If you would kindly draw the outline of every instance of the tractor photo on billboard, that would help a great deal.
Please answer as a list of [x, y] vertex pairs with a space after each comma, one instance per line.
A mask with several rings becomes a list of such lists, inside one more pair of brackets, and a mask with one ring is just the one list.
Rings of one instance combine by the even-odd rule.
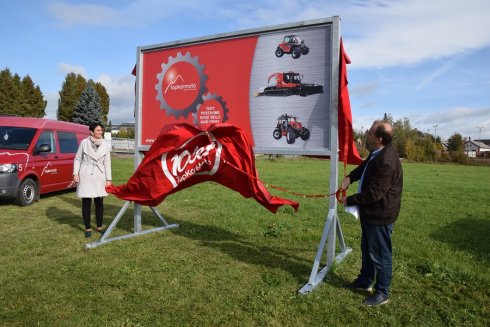
[[273, 132], [274, 139], [278, 140], [285, 136], [288, 144], [293, 144], [298, 137], [305, 141], [309, 139], [310, 135], [310, 131], [299, 122], [295, 116], [285, 114], [278, 117], [276, 127]]
[[309, 47], [305, 45], [304, 41], [297, 35], [285, 35], [283, 42], [278, 45], [275, 54], [278, 58], [282, 57], [285, 54], [291, 54], [292, 58], [295, 59], [299, 58], [302, 55], [307, 55], [309, 52]]
[[284, 73], [275, 73], [269, 76], [268, 81], [268, 86], [264, 88], [260, 88], [256, 95], [257, 96], [289, 96], [293, 95], [306, 96], [314, 94], [323, 93], [323, 89], [322, 85], [313, 84], [309, 83], [302, 83], [303, 75], [292, 71]]

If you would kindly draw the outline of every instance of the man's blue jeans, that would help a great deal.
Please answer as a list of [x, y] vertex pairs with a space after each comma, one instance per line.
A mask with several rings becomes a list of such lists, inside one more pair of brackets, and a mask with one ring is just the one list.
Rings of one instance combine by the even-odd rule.
[[366, 223], [361, 221], [362, 234], [361, 239], [362, 265], [360, 273], [358, 277], [359, 282], [363, 285], [370, 286], [375, 279], [376, 281], [374, 287], [376, 292], [381, 292], [389, 296], [389, 288], [392, 277], [392, 250], [391, 235], [393, 231], [393, 223], [388, 225], [375, 225]]

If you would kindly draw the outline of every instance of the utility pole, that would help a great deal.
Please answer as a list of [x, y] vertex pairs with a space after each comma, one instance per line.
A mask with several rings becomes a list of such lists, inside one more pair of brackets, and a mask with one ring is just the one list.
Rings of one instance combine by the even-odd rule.
[[479, 129], [479, 140], [477, 140], [481, 142], [481, 130], [485, 127], [475, 127]]
[[438, 126], [437, 124], [435, 125], [433, 125], [435, 133], [434, 131], [434, 137], [436, 140], [437, 136], [436, 130]]

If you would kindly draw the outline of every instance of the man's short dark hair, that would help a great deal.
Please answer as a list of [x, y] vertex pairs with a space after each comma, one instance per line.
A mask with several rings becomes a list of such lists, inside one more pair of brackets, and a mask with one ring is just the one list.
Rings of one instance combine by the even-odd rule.
[[387, 123], [381, 123], [377, 125], [375, 131], [375, 136], [377, 137], [381, 137], [382, 141], [382, 144], [385, 146], [391, 143], [393, 138], [391, 129], [387, 129]]

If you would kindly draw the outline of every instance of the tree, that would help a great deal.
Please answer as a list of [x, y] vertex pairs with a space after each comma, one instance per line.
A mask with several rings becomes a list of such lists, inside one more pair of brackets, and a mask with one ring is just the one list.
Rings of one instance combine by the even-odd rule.
[[21, 111], [21, 92], [20, 88], [21, 80], [19, 75], [18, 74], [14, 74], [12, 78], [11, 93], [12, 98], [11, 101], [10, 108], [13, 114], [21, 116], [23, 116], [23, 114]]
[[100, 115], [101, 109], [101, 101], [99, 96], [95, 90], [93, 81], [89, 80], [85, 89], [81, 95], [79, 100], [75, 107], [75, 110], [73, 114], [73, 122], [86, 125], [90, 125], [92, 123], [101, 123], [101, 119]]
[[[411, 149], [411, 143], [408, 147], [405, 145], [408, 139], [411, 139], [413, 144], [415, 145], [416, 138], [413, 130], [412, 129], [408, 118], [402, 118], [404, 119], [399, 119], [393, 123], [394, 143], [395, 146], [398, 151], [400, 156], [408, 158], [407, 149]], [[414, 153], [412, 149], [411, 156]]]
[[20, 105], [20, 109], [19, 116], [40, 117], [45, 117], [45, 109], [47, 105], [47, 101], [45, 101], [39, 87], [35, 85], [29, 75], [26, 75], [22, 80], [20, 86], [20, 92], [21, 96], [19, 100]]
[[459, 133], [455, 133], [448, 139], [447, 144], [448, 142], [448, 151], [453, 152], [463, 152], [464, 150], [464, 143], [463, 138]]
[[109, 107], [110, 101], [109, 96], [105, 87], [99, 82], [95, 83], [95, 89], [99, 96], [101, 100], [101, 110], [100, 115], [101, 117], [101, 121], [103, 125], [107, 125], [107, 118], [109, 111]]
[[9, 69], [7, 68], [0, 72], [0, 113], [5, 114], [21, 116], [38, 117], [44, 117], [47, 104], [41, 91], [38, 85], [36, 86], [29, 75], [27, 75], [21, 79], [19, 75], [17, 74], [12, 75]]
[[[73, 115], [77, 104], [82, 94], [87, 86], [87, 81], [81, 74], [69, 73], [65, 78], [59, 95], [57, 115], [58, 120], [69, 121], [73, 121]], [[109, 105], [110, 99], [105, 87], [101, 83], [96, 82], [93, 87], [99, 96], [101, 103], [101, 109], [99, 115], [101, 118], [100, 124], [101, 122], [104, 126], [107, 122], [107, 118], [109, 111]]]
[[463, 164], [467, 162], [467, 157], [464, 153], [464, 141], [462, 136], [458, 133], [454, 133], [448, 140], [448, 150], [450, 153], [451, 159], [455, 162], [461, 163]]
[[3, 69], [5, 70], [0, 71], [0, 114], [14, 114], [13, 108], [14, 98], [15, 98], [13, 80], [12, 74], [8, 68]]
[[85, 78], [81, 74], [69, 73], [65, 78], [64, 82], [63, 82], [61, 91], [59, 92], [59, 96], [57, 114], [57, 119], [64, 121], [73, 121], [73, 116], [75, 109], [75, 107], [80, 99], [80, 97], [87, 85]]
[[32, 94], [32, 100], [34, 105], [36, 109], [35, 113], [35, 117], [43, 117], [46, 115], [45, 110], [47, 106], [47, 101], [45, 100], [43, 95], [39, 86], [38, 87], [37, 85]]
[[116, 137], [121, 138], [127, 138], [134, 139], [135, 137], [135, 132], [134, 128], [130, 127], [121, 127], [116, 135]]
[[394, 120], [391, 114], [389, 114], [385, 113], [383, 117], [383, 121], [390, 123], [392, 126], [394, 122]]

